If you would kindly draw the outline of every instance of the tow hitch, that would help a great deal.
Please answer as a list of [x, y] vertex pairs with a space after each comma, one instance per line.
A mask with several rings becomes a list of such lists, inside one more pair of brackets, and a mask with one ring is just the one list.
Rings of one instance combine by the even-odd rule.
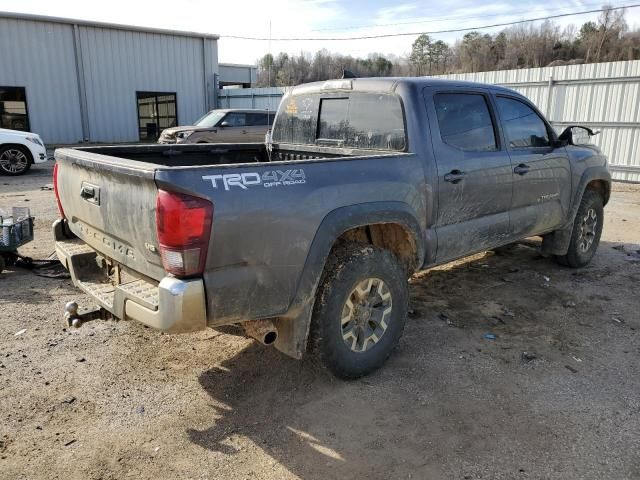
[[99, 306], [80, 308], [77, 303], [72, 301], [66, 304], [64, 317], [69, 327], [79, 328], [86, 322], [94, 320], [107, 320], [112, 318], [112, 314], [105, 309]]

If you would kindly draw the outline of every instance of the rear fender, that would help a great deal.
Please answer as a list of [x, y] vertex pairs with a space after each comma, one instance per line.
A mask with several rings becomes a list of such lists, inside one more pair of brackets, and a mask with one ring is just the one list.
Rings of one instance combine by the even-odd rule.
[[310, 248], [297, 288], [292, 304], [286, 314], [273, 321], [278, 329], [278, 338], [275, 345], [281, 352], [296, 358], [301, 358], [306, 349], [316, 292], [327, 259], [336, 240], [345, 232], [356, 227], [384, 223], [396, 223], [402, 225], [412, 234], [416, 247], [416, 265], [422, 265], [424, 260], [424, 240], [420, 226], [409, 205], [401, 202], [373, 202], [339, 208], [329, 213], [320, 224]]

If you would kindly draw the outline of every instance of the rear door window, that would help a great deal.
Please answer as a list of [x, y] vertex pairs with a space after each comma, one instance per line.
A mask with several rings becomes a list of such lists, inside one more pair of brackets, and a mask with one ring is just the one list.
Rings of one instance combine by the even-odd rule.
[[546, 147], [550, 146], [549, 133], [545, 123], [541, 118], [531, 107], [520, 101], [510, 98], [498, 96], [496, 99], [501, 120], [503, 126], [506, 139], [511, 148], [519, 148]]
[[434, 102], [442, 141], [446, 144], [464, 151], [491, 151], [497, 149], [495, 130], [488, 105], [485, 96], [481, 94], [461, 93], [443, 93], [434, 95]]

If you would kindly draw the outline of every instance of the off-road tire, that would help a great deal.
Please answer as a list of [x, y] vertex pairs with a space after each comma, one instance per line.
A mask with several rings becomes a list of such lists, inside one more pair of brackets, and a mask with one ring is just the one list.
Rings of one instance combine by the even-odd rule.
[[[574, 220], [569, 248], [566, 255], [553, 257], [560, 265], [576, 268], [583, 267], [590, 263], [598, 247], [602, 231], [604, 217], [603, 200], [600, 194], [593, 190], [586, 190], [583, 195], [581, 202]], [[594, 213], [596, 222], [593, 231], [593, 236], [586, 251], [584, 248], [585, 236], [583, 232], [586, 220], [591, 218]]]
[[[368, 374], [380, 367], [386, 360], [402, 335], [407, 316], [408, 306], [408, 285], [406, 271], [393, 253], [387, 250], [372, 246], [353, 243], [346, 243], [334, 249], [327, 262], [317, 292], [312, 319], [311, 340], [310, 344], [312, 352], [318, 357], [321, 363], [337, 377], [345, 379], [354, 379]], [[345, 311], [351, 311], [349, 305], [362, 290], [354, 290], [363, 285], [369, 285], [369, 294], [366, 299], [372, 299], [370, 307], [360, 306], [362, 312], [369, 308], [369, 313], [359, 317], [365, 325], [359, 333], [366, 332], [358, 338], [367, 338], [368, 333], [374, 333], [382, 331], [379, 323], [374, 323], [374, 316], [381, 320], [387, 326], [381, 335], [375, 335], [375, 343], [371, 336], [364, 344], [364, 351], [353, 351], [356, 335], [345, 339], [345, 330], [350, 323], [344, 324]], [[370, 325], [376, 325], [380, 328], [371, 329]], [[367, 283], [371, 278], [374, 283]], [[346, 345], [352, 341], [354, 345]]]
[[5, 167], [0, 163], [0, 175], [14, 176], [23, 175], [29, 171], [33, 163], [33, 158], [30, 151], [27, 148], [20, 145], [7, 145], [3, 146], [0, 146], [0, 159], [4, 153], [10, 151], [14, 150], [19, 152], [26, 158], [26, 162], [23, 167], [16, 171], [11, 171], [11, 169]]

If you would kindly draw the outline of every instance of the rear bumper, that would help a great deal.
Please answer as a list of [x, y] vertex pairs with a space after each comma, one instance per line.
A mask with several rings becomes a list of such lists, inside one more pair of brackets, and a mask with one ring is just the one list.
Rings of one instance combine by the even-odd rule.
[[135, 320], [151, 327], [171, 333], [180, 333], [200, 330], [206, 328], [206, 307], [204, 285], [201, 279], [182, 280], [171, 277], [165, 277], [158, 283], [145, 278], [128, 275], [126, 280], [117, 285], [111, 282], [103, 269], [99, 265], [98, 253], [78, 238], [70, 239], [64, 235], [64, 220], [58, 220], [53, 225], [56, 252], [60, 261], [69, 271], [74, 284], [94, 299], [96, 303], [118, 318]]

